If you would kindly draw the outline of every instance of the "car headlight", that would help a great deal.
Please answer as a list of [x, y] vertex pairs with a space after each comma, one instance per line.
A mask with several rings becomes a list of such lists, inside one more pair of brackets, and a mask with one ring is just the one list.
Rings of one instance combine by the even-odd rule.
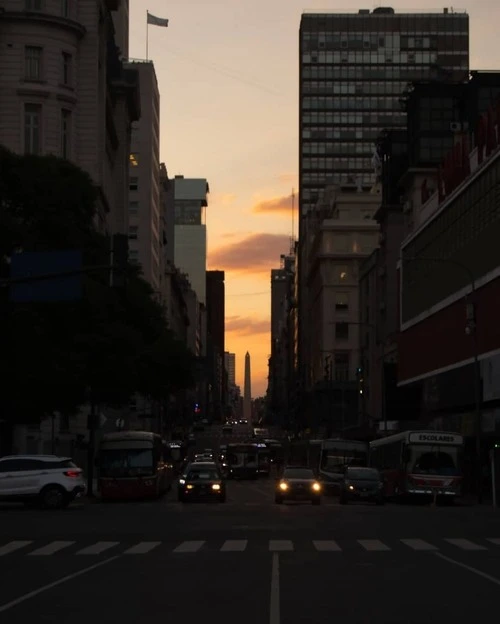
[[191, 490], [195, 487], [194, 486], [189, 484], [186, 486], [186, 489]]
[[221, 488], [220, 484], [212, 484], [212, 489], [216, 491], [219, 491]]
[[179, 478], [179, 484], [181, 485], [185, 485], [186, 482], [185, 479], [181, 478], [180, 480]]
[[317, 492], [321, 490], [321, 486], [318, 482], [314, 482], [312, 486], [312, 489]]
[[282, 491], [286, 491], [288, 488], [288, 487], [287, 483], [283, 482], [282, 481], [279, 485], [279, 486]]
[[354, 490], [354, 486], [351, 484], [345, 484], [347, 485], [349, 490], [353, 491]]

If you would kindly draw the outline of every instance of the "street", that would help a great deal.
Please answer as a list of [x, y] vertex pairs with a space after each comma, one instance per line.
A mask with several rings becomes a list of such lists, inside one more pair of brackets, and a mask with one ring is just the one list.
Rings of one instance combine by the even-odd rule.
[[245, 624], [330, 623], [335, 619], [345, 623], [401, 623], [489, 621], [500, 594], [500, 525], [497, 514], [489, 508], [459, 507], [339, 505], [336, 499], [325, 497], [320, 508], [304, 504], [274, 505], [273, 479], [254, 482], [229, 482], [227, 504], [178, 504], [174, 491], [160, 501], [105, 504], [83, 501], [62, 512], [47, 512], [6, 505], [0, 508], [0, 611], [3, 624], [28, 621], [36, 615], [37, 621], [80, 624], [116, 620], [132, 623], [158, 617], [178, 618], [189, 623], [203, 620]]

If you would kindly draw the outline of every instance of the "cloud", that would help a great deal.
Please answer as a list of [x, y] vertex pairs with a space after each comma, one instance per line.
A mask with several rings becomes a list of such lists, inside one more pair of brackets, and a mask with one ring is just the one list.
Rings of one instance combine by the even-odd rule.
[[[275, 214], [281, 216], [286, 216], [291, 219], [292, 213], [292, 201], [291, 194], [285, 196], [277, 197], [267, 200], [261, 201], [254, 205], [251, 212], [258, 213], [266, 213]], [[297, 198], [296, 196], [295, 209], [297, 208]]]
[[286, 253], [290, 246], [290, 236], [282, 234], [259, 233], [248, 236], [237, 241], [220, 246], [210, 251], [209, 256], [209, 266], [215, 268], [229, 272], [249, 274], [254, 273], [269, 273], [272, 268], [279, 266], [281, 253]]
[[234, 332], [241, 336], [255, 335], [269, 333], [270, 331], [270, 319], [256, 319], [251, 317], [235, 316], [228, 316], [225, 321], [225, 328], [226, 332]]

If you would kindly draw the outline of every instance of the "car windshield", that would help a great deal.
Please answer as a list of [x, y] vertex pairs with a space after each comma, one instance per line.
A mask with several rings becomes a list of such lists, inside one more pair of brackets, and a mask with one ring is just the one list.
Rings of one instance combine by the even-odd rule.
[[100, 473], [102, 477], [118, 477], [137, 476], [152, 475], [154, 471], [153, 466], [153, 454], [152, 449], [105, 449], [101, 451], [100, 468]]
[[305, 468], [289, 468], [284, 470], [283, 478], [288, 479], [314, 479], [314, 474], [312, 470]]
[[195, 470], [188, 472], [187, 479], [194, 481], [201, 480], [218, 480], [219, 478], [217, 471], [213, 470]]
[[380, 475], [378, 471], [374, 469], [368, 468], [349, 468], [346, 474], [347, 478], [352, 479], [356, 479], [372, 481], [376, 481], [380, 480]]

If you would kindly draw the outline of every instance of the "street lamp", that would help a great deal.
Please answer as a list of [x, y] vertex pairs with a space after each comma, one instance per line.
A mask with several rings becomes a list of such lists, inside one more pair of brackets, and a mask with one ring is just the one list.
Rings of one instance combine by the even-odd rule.
[[482, 492], [481, 453], [482, 449], [481, 438], [482, 433], [481, 410], [482, 405], [481, 388], [481, 375], [479, 359], [479, 350], [477, 338], [476, 311], [476, 284], [474, 274], [470, 267], [458, 261], [450, 259], [422, 256], [418, 257], [402, 258], [402, 264], [414, 262], [432, 262], [453, 265], [460, 269], [468, 276], [471, 289], [471, 300], [469, 303], [467, 294], [465, 295], [466, 309], [466, 318], [465, 333], [472, 338], [473, 352], [475, 417], [477, 466], [477, 495], [478, 503], [481, 504], [483, 499]]

